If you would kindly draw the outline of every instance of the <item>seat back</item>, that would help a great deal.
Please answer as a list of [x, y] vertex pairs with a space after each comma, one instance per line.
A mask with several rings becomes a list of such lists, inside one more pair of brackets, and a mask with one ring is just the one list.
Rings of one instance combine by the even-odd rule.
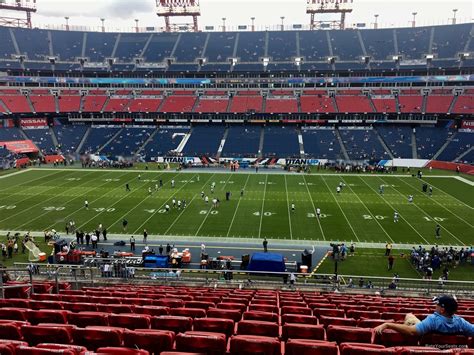
[[270, 337], [259, 336], [245, 335], [233, 335], [230, 340], [230, 354], [243, 355], [252, 355], [256, 354], [269, 355], [281, 355], [281, 347], [280, 342], [278, 338]]
[[68, 319], [69, 311], [61, 310], [44, 309], [40, 310], [28, 310], [28, 320], [31, 324], [46, 323], [66, 324]]
[[85, 328], [78, 328], [73, 330], [73, 334], [74, 344], [79, 345], [85, 346], [89, 350], [95, 350], [101, 347], [117, 346], [118, 347], [122, 346], [122, 338], [124, 330], [116, 327], [110, 327], [90, 326]]
[[182, 316], [194, 318], [202, 318], [206, 316], [206, 310], [202, 308], [189, 308], [181, 307], [179, 308], [171, 308], [169, 314], [175, 316]]
[[148, 351], [153, 354], [159, 354], [164, 351], [171, 350], [175, 339], [175, 335], [174, 332], [167, 330], [143, 329], [136, 329], [133, 331], [129, 330], [125, 330], [124, 335], [123, 333], [124, 346], [131, 348], [137, 348], [144, 349]]
[[355, 319], [351, 318], [336, 317], [332, 317], [320, 316], [319, 319], [320, 323], [327, 327], [330, 325], [349, 326], [355, 326], [357, 325], [357, 321]]
[[248, 320], [241, 320], [237, 325], [237, 334], [242, 335], [257, 335], [271, 337], [279, 337], [279, 327], [277, 323], [273, 322], [258, 321]]
[[315, 316], [311, 316], [298, 314], [284, 314], [286, 315], [282, 315], [281, 320], [282, 318], [282, 324], [290, 323], [309, 324], [316, 325], [318, 324], [318, 320]]
[[23, 308], [4, 307], [6, 308], [0, 308], [0, 319], [5, 319], [22, 321], [26, 321], [28, 318], [28, 309], [24, 308]]
[[243, 315], [243, 319], [246, 320], [255, 320], [273, 322], [278, 322], [279, 317], [277, 313], [266, 312], [256, 311], [245, 311]]
[[342, 343], [339, 347], [340, 351], [340, 355], [366, 355], [389, 354], [396, 354], [396, 351], [393, 349], [388, 349], [381, 345], [372, 344], [352, 343]]
[[302, 339], [289, 339], [286, 343], [285, 351], [285, 355], [338, 355], [338, 347], [336, 343], [332, 342], [325, 341]]
[[232, 319], [234, 322], [238, 322], [242, 317], [242, 314], [240, 310], [233, 310], [223, 309], [213, 308], [209, 308], [207, 312], [207, 317], [216, 318], [228, 319]]
[[371, 329], [346, 326], [341, 326], [329, 325], [327, 328], [327, 339], [330, 341], [335, 341], [339, 344], [343, 342], [371, 343], [372, 343], [372, 331]]
[[291, 339], [304, 339], [325, 340], [325, 328], [321, 325], [304, 324], [286, 323], [282, 328], [282, 337], [284, 340]]
[[21, 332], [20, 327], [16, 324], [12, 322], [13, 323], [0, 323], [0, 339], [17, 340], [23, 340], [23, 336]]
[[151, 315], [135, 314], [111, 314], [108, 316], [109, 326], [121, 327], [129, 329], [136, 329], [141, 328], [143, 329], [150, 328], [151, 322]]
[[228, 338], [232, 335], [234, 331], [234, 321], [230, 319], [214, 318], [200, 318], [194, 320], [193, 330], [197, 331], [201, 331], [212, 332], [224, 333]]
[[108, 326], [109, 324], [108, 318], [109, 314], [102, 312], [81, 312], [77, 313], [70, 313], [68, 316], [68, 322], [75, 325], [79, 327], [94, 326], [92, 325], [99, 326]]
[[281, 313], [282, 315], [289, 314], [298, 314], [311, 316], [312, 315], [312, 311], [310, 308], [306, 307], [287, 306], [283, 306], [282, 308], [281, 306]]
[[189, 331], [187, 332], [178, 334], [176, 337], [176, 349], [180, 351], [203, 352], [214, 355], [225, 354], [226, 350], [226, 338], [225, 334], [219, 333], [196, 331]]
[[145, 350], [129, 348], [117, 347], [102, 347], [96, 350], [96, 354], [111, 355], [116, 355], [114, 354], [123, 355], [149, 355], [149, 352]]
[[159, 316], [157, 317], [152, 317], [151, 326], [152, 329], [156, 329], [169, 330], [173, 331], [176, 333], [185, 332], [192, 329], [193, 320], [191, 317], [173, 316]]
[[374, 342], [375, 344], [379, 344], [387, 347], [404, 346], [411, 346], [418, 345], [418, 335], [405, 335], [398, 332], [394, 330], [388, 329], [384, 329], [382, 333], [375, 333]]
[[39, 326], [25, 325], [27, 326], [22, 326], [21, 330], [24, 340], [28, 342], [32, 346], [45, 342], [51, 343], [68, 344], [72, 344], [72, 339], [71, 330], [67, 327], [62, 327], [61, 325], [55, 326]]
[[84, 354], [87, 350], [87, 348], [82, 346], [76, 345], [67, 344], [47, 343], [41, 343], [37, 345], [36, 344], [36, 348], [48, 349], [53, 350], [58, 350], [65, 349], [74, 351], [75, 355], [80, 355]]

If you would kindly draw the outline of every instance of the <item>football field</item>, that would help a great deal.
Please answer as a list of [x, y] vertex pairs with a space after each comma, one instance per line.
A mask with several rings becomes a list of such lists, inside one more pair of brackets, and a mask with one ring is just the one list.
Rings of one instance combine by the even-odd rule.
[[[163, 235], [193, 238], [208, 237], [223, 238], [239, 238], [334, 241], [377, 243], [391, 242], [405, 244], [474, 245], [474, 186], [453, 177], [427, 177], [425, 181], [434, 187], [431, 197], [421, 191], [422, 181], [410, 175], [392, 175], [274, 174], [242, 172], [231, 173], [202, 169], [180, 172], [122, 170], [52, 169], [32, 169], [0, 177], [0, 231], [41, 231], [52, 228], [64, 233], [66, 221], [74, 220], [78, 228], [92, 232], [100, 223], [112, 234], [141, 235], [146, 228], [150, 236]], [[173, 208], [172, 199], [186, 201], [186, 208]], [[441, 226], [441, 239], [435, 239], [436, 224]], [[220, 200], [218, 208], [211, 207], [214, 196]], [[207, 205], [201, 195], [202, 191], [210, 198]], [[340, 183], [345, 185], [340, 194], [335, 191]], [[122, 223], [125, 218], [128, 222], [127, 230], [123, 230]], [[394, 211], [399, 213], [399, 221], [394, 223]], [[408, 195], [414, 195], [414, 203], [408, 203]], [[231, 192], [230, 200], [226, 202], [226, 192]], [[322, 211], [319, 219], [315, 214], [318, 208]], [[165, 209], [166, 203], [172, 207], [168, 213]], [[161, 179], [164, 186], [155, 189]], [[211, 183], [215, 183], [214, 193], [211, 193]], [[128, 182], [131, 192], [124, 189]], [[171, 180], [175, 180], [175, 187], [171, 187]], [[384, 193], [378, 193], [382, 184]], [[295, 210], [291, 211], [291, 204], [295, 204]], [[89, 208], [83, 205], [87, 199]]]

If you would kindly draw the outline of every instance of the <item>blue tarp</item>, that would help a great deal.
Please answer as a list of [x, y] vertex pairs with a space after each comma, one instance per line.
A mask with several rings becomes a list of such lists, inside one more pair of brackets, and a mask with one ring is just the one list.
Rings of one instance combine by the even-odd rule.
[[144, 267], [149, 268], [164, 268], [168, 267], [168, 256], [154, 255], [149, 255], [144, 257]]
[[249, 264], [247, 270], [252, 271], [259, 271], [280, 272], [285, 272], [285, 264], [283, 255], [279, 254], [258, 252], [260, 253], [254, 253], [252, 256]]

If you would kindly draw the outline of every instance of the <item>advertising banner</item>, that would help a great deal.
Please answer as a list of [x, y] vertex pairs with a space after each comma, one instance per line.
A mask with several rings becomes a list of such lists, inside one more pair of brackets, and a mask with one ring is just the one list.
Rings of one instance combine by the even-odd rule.
[[38, 148], [35, 145], [31, 140], [23, 140], [21, 141], [16, 141], [0, 142], [0, 146], [3, 146], [10, 151], [17, 154], [29, 153], [33, 153], [38, 152]]
[[474, 130], [474, 120], [463, 120], [461, 124], [461, 128], [465, 129], [469, 129]]
[[21, 119], [20, 122], [21, 127], [26, 128], [31, 128], [46, 127], [48, 126], [47, 119], [45, 118], [28, 118], [24, 119]]

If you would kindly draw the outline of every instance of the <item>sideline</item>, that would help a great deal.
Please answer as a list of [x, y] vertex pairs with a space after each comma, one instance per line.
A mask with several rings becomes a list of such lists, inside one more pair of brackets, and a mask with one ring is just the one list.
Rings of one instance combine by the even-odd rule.
[[25, 169], [11, 173], [8, 173], [0, 176], [0, 179], [8, 178], [9, 177], [23, 173], [28, 171], [31, 169]]
[[459, 176], [454, 176], [454, 178], [471, 186], [474, 186], [474, 182]]

